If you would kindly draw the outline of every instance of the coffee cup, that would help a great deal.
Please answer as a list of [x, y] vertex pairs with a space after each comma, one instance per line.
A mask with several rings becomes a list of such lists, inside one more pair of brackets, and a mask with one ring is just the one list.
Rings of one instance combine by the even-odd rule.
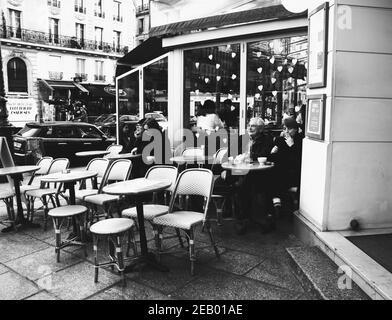
[[260, 164], [265, 164], [267, 161], [267, 157], [258, 157], [257, 159]]

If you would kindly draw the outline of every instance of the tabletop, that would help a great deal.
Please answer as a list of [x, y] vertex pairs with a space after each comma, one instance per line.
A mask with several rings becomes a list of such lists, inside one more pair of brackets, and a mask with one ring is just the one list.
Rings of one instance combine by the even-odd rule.
[[124, 153], [125, 154], [121, 154], [109, 155], [105, 157], [110, 160], [125, 159], [129, 159], [141, 157], [142, 155], [140, 154]]
[[189, 163], [200, 162], [213, 161], [214, 157], [212, 156], [178, 156], [170, 158], [170, 161], [180, 163], [185, 163], [185, 162]]
[[153, 192], [163, 190], [171, 186], [171, 182], [166, 180], [155, 180], [143, 178], [139, 178], [137, 179], [133, 179], [111, 184], [103, 188], [103, 192], [108, 194], [117, 195], [134, 195]]
[[274, 164], [261, 164], [257, 162], [251, 163], [240, 163], [238, 164], [226, 162], [221, 165], [223, 169], [235, 171], [260, 171], [272, 169], [274, 166]]
[[94, 171], [89, 171], [85, 170], [83, 171], [75, 171], [68, 173], [59, 172], [51, 174], [44, 176], [40, 179], [43, 182], [71, 182], [86, 179], [94, 177], [98, 175], [98, 172]]
[[110, 154], [110, 151], [104, 150], [92, 150], [88, 151], [84, 151], [75, 153], [76, 156], [80, 157], [97, 156], [102, 156]]
[[17, 166], [2, 168], [0, 168], [0, 176], [11, 175], [9, 176], [16, 175], [17, 175], [30, 172], [38, 171], [40, 168], [39, 166], [31, 166], [25, 165], [27, 166]]

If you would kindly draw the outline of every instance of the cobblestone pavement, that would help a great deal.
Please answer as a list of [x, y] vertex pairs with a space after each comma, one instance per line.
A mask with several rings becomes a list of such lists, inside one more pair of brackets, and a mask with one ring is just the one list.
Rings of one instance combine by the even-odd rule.
[[[214, 225], [214, 230], [221, 257], [217, 259], [211, 247], [196, 251], [196, 275], [191, 277], [188, 251], [180, 247], [177, 239], [164, 240], [164, 248], [170, 251], [178, 251], [162, 255], [162, 263], [170, 268], [170, 272], [161, 272], [148, 269], [127, 274], [127, 286], [123, 289], [119, 275], [109, 269], [100, 269], [99, 282], [94, 284], [94, 274], [92, 244], [88, 248], [87, 258], [79, 247], [69, 247], [61, 251], [61, 262], [57, 263], [54, 250], [55, 236], [51, 222], [47, 231], [42, 228], [10, 233], [0, 233], [0, 300], [26, 299], [31, 300], [82, 299], [103, 300], [157, 300], [166, 299], [197, 300], [201, 299], [214, 300], [279, 300], [315, 299], [310, 293], [305, 291], [290, 265], [286, 248], [303, 245], [291, 232], [291, 226], [287, 218], [281, 218], [276, 231], [266, 235], [261, 234], [257, 228], [253, 227], [243, 236], [236, 235], [232, 222], [225, 222], [223, 226]], [[196, 248], [210, 244], [207, 233], [202, 232], [200, 227], [196, 234]], [[147, 231], [149, 250], [154, 251], [152, 230], [148, 226]], [[0, 222], [6, 218], [5, 205], [0, 203]], [[42, 212], [36, 214], [37, 222], [42, 224]], [[101, 257], [106, 258], [105, 249], [101, 251]], [[1, 183], [0, 191], [9, 185]], [[0, 223], [0, 229], [6, 227]]]

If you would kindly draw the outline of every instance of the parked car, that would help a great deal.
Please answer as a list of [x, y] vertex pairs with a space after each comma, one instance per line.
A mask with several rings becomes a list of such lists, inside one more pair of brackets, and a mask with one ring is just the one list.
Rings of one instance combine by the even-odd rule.
[[[116, 114], [114, 113], [109, 115], [105, 118], [102, 118], [98, 123], [97, 120], [94, 124], [103, 132], [109, 137], [115, 137], [116, 135]], [[137, 115], [121, 115], [119, 121], [120, 119], [120, 124], [121, 124], [127, 121], [138, 121], [139, 119]]]
[[54, 158], [61, 157], [65, 157], [69, 159], [72, 165], [80, 164], [84, 164], [88, 159], [79, 158], [75, 156], [76, 152], [92, 150], [105, 150], [107, 147], [115, 142], [115, 138], [109, 138], [100, 130], [95, 125], [79, 122], [52, 122], [40, 123], [32, 122], [25, 125], [26, 126], [13, 136], [14, 153], [16, 163], [21, 164], [32, 164], [41, 156], [50, 156]]

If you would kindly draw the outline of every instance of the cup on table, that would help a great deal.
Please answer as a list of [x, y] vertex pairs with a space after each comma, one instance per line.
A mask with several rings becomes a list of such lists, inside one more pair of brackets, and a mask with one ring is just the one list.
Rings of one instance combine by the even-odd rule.
[[258, 157], [257, 159], [259, 163], [259, 164], [264, 165], [265, 165], [267, 161], [267, 157]]
[[234, 156], [233, 158], [232, 156], [228, 158], [228, 160], [229, 164], [233, 164], [234, 162]]

